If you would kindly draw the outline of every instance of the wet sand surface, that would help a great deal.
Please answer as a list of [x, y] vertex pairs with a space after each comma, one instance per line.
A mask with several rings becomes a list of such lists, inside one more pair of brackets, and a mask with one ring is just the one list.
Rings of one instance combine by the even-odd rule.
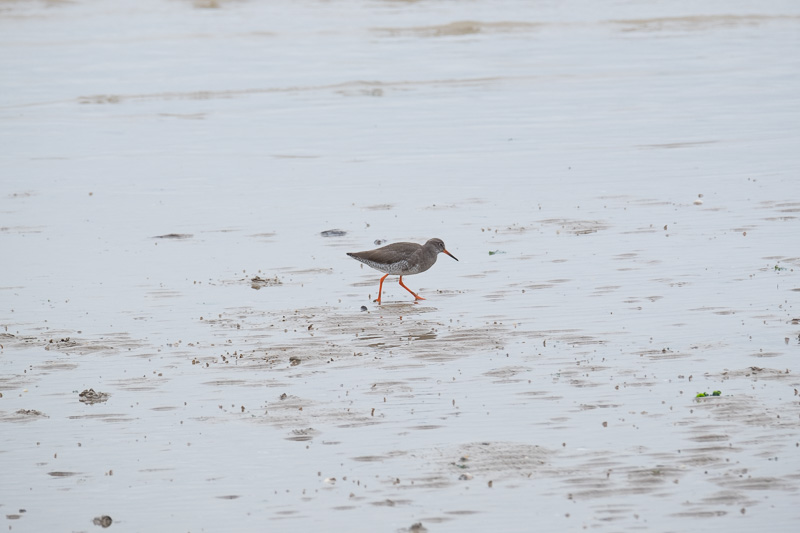
[[[800, 520], [800, 109], [800, 6], [793, 2], [560, 3], [144, 1], [0, 2], [0, 66], [0, 136], [0, 519], [11, 531], [263, 531], [755, 531], [795, 531]], [[392, 277], [384, 285], [384, 305], [374, 305], [380, 274], [344, 255], [395, 241], [423, 242], [439, 236], [460, 262], [442, 256], [430, 271], [403, 281], [427, 300], [416, 302]]]

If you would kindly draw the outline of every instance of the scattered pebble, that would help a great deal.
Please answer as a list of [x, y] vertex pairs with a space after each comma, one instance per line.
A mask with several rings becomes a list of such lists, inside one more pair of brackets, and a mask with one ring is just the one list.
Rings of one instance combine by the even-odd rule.
[[88, 389], [83, 391], [79, 394], [79, 401], [83, 403], [88, 404], [101, 403], [107, 401], [110, 396], [110, 394], [102, 392], [97, 392], [92, 389]]
[[192, 238], [194, 234], [187, 234], [171, 233], [169, 234], [160, 235], [152, 237], [155, 239], [166, 239], [183, 240]]
[[93, 518], [93, 525], [100, 526], [104, 528], [108, 528], [113, 522], [112, 517], [105, 515], [101, 515], [103, 516]]
[[272, 278], [261, 278], [260, 276], [256, 276], [250, 279], [252, 289], [259, 290], [263, 287], [269, 287], [282, 285], [282, 283], [278, 277], [276, 276]]
[[321, 236], [324, 237], [339, 237], [344, 236], [348, 233], [346, 231], [339, 229], [333, 229], [329, 230], [326, 230], [321, 232]]
[[43, 412], [33, 409], [20, 409], [14, 413], [27, 416], [31, 416], [49, 418]]

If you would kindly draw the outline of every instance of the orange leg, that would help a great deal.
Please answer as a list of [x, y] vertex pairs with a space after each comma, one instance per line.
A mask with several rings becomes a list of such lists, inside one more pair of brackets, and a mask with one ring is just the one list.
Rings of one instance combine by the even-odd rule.
[[378, 298], [373, 302], [381, 303], [382, 287], [384, 281], [388, 276], [390, 274], [385, 274], [380, 280], [379, 291]]
[[402, 276], [400, 276], [399, 280], [399, 284], [409, 292], [415, 297], [415, 300], [426, 300], [412, 291], [406, 286], [403, 284], [402, 280]]

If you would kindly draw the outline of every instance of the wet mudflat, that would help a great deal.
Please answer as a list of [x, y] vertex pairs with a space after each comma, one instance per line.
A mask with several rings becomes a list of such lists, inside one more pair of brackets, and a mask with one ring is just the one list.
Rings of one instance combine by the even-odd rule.
[[[419, 2], [150, 2], [0, 3], [0, 61], [8, 73], [0, 82], [0, 517], [10, 530], [253, 531], [263, 530], [438, 531], [566, 531], [795, 530], [800, 516], [800, 308], [800, 129], [800, 10], [791, 2], [735, 3], [570, 4]], [[427, 300], [418, 303], [391, 278], [384, 285], [384, 305], [374, 305], [380, 274], [344, 255], [392, 241], [422, 241], [439, 236], [460, 262], [442, 256], [430, 271], [403, 281]]]

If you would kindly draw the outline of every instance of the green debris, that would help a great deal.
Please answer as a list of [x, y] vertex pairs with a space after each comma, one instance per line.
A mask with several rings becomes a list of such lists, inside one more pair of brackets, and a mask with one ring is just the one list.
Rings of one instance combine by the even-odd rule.
[[721, 391], [717, 390], [709, 394], [707, 392], [703, 392], [697, 393], [696, 398], [699, 398], [713, 396], [721, 396]]
[[493, 250], [495, 251], [489, 251], [489, 255], [505, 254], [506, 252], [498, 250]]
[[774, 267], [774, 270], [777, 271], [785, 271], [789, 269], [785, 267], [782, 267], [776, 264]]

